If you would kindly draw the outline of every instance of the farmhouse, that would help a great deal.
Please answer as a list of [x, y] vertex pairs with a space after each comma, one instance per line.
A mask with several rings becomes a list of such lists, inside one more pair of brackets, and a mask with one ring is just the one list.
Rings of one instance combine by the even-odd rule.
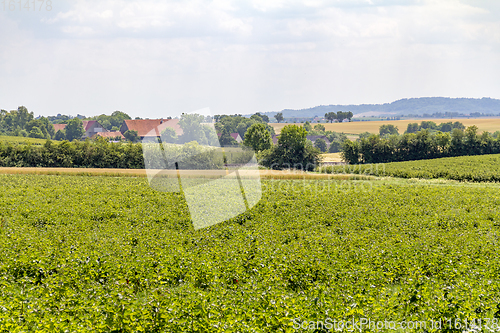
[[122, 134], [129, 130], [137, 131], [137, 133], [141, 140], [148, 139], [155, 139], [160, 136], [163, 131], [168, 127], [173, 128], [178, 136], [183, 134], [182, 128], [178, 125], [179, 119], [137, 119], [135, 120], [124, 120], [120, 130]]
[[[239, 143], [242, 143], [243, 141], [243, 140], [239, 134], [240, 133], [232, 133], [229, 135]], [[222, 134], [221, 133], [217, 133], [218, 137], [221, 137]]]
[[[82, 138], [90, 138], [94, 136], [98, 133], [109, 132], [97, 121], [92, 120], [90, 121], [85, 121], [84, 119], [83, 123], [83, 127], [85, 131], [85, 133]], [[53, 125], [56, 133], [59, 130], [64, 130], [66, 126], [66, 124], [55, 124]]]
[[98, 133], [107, 132], [109, 131], [103, 127], [98, 121], [90, 120], [92, 121], [85, 121], [84, 119], [83, 123], [83, 127], [85, 131], [83, 138], [90, 138]]
[[236, 140], [238, 143], [242, 143], [243, 141], [240, 135], [238, 134], [240, 133], [232, 133], [230, 134], [232, 138]]

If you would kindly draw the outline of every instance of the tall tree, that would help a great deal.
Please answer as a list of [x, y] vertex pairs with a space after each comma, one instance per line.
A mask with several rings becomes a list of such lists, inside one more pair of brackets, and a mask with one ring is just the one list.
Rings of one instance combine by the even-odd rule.
[[265, 123], [269, 123], [269, 117], [267, 115], [263, 114], [262, 114], [259, 112], [255, 113], [255, 115], [259, 116]]
[[83, 121], [78, 118], [72, 118], [68, 123], [65, 128], [66, 136], [67, 141], [78, 140], [82, 138], [82, 137], [85, 133], [85, 131], [83, 127]]
[[170, 127], [167, 127], [161, 134], [161, 139], [163, 143], [174, 143], [177, 141], [177, 137], [176, 133], [174, 129]]
[[[31, 137], [44, 138], [49, 139], [51, 138], [47, 131], [45, 124], [39, 119], [34, 119], [30, 121], [25, 125], [24, 130], [25, 130], [29, 133], [30, 133], [35, 126], [38, 129], [34, 131], [35, 134], [29, 136]], [[41, 135], [39, 134], [39, 130], [43, 134]], [[37, 136], [32, 136], [35, 135]]]
[[392, 124], [384, 124], [379, 127], [379, 132], [380, 136], [389, 135], [398, 135], [398, 128]]
[[418, 123], [410, 123], [407, 125], [407, 129], [405, 133], [417, 133], [415, 132], [419, 131], [420, 127]]
[[284, 120], [284, 117], [282, 113], [278, 113], [274, 116], [278, 123], [279, 123]]
[[349, 121], [350, 123], [352, 118], [353, 118], [353, 114], [350, 110], [348, 113], [347, 111], [346, 117]]
[[195, 141], [200, 145], [204, 145], [208, 144], [208, 140], [206, 136], [205, 131], [202, 124], [204, 121], [204, 116], [197, 114], [187, 114], [183, 113], [178, 123], [182, 129], [183, 133], [178, 139], [178, 143], [185, 143]]
[[33, 112], [29, 112], [27, 108], [25, 106], [22, 106], [18, 107], [17, 111], [13, 111], [15, 116], [15, 125], [22, 129], [24, 129], [25, 125], [34, 118]]
[[317, 124], [314, 126], [314, 130], [320, 132], [324, 132], [326, 128], [325, 127], [325, 126], [321, 124]]
[[264, 124], [257, 123], [250, 126], [250, 127], [245, 134], [244, 139], [244, 145], [252, 148], [256, 151], [262, 151], [271, 148], [272, 144], [272, 140], [271, 136], [269, 132], [266, 128]]
[[111, 115], [107, 116], [109, 115], [102, 114], [98, 116], [88, 118], [86, 119], [93, 120], [97, 120], [102, 126], [108, 130], [112, 130], [113, 127], [117, 127], [120, 128], [124, 120], [128, 120], [132, 118], [127, 114], [121, 111], [114, 111]]
[[237, 146], [238, 144], [238, 142], [231, 136], [231, 132], [225, 126], [224, 128], [223, 126], [221, 135], [219, 138], [220, 146], [222, 147], [226, 147]]
[[338, 122], [342, 122], [346, 117], [345, 118], [345, 113], [341, 111], [338, 111], [337, 114], [337, 118]]
[[474, 125], [467, 127], [465, 131], [465, 148], [467, 149], [467, 153], [473, 155], [477, 154], [479, 153], [480, 145], [480, 140], [478, 137], [477, 133], [478, 127]]
[[325, 140], [321, 138], [319, 138], [315, 141], [314, 146], [314, 147], [318, 148], [321, 152], [326, 152], [328, 147]]
[[351, 141], [347, 139], [342, 143], [341, 156], [342, 160], [347, 163], [350, 164], [358, 164], [360, 161], [360, 143], [357, 141]]
[[327, 112], [329, 113], [325, 113], [325, 118], [331, 123], [335, 120], [337, 119], [337, 114], [334, 112]]

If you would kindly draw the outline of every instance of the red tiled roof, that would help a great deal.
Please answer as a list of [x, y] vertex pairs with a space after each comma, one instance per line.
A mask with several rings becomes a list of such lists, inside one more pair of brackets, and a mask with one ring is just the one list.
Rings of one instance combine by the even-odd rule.
[[[170, 127], [174, 129], [177, 135], [181, 135], [183, 132], [181, 128], [178, 124], [179, 120], [177, 119], [142, 119], [140, 120], [124, 120], [121, 130], [133, 130], [137, 131], [139, 137], [156, 136], [155, 128], [157, 128], [159, 134], [166, 129], [164, 128]], [[126, 129], [122, 128], [126, 125]]]
[[[83, 123], [83, 127], [85, 131], [86, 131], [98, 121], [93, 120], [89, 121], [84, 120]], [[63, 130], [66, 126], [66, 124], [55, 124], [53, 125], [56, 132], [59, 130]]]
[[97, 121], [94, 120], [88, 121], [85, 120], [81, 122], [83, 122], [83, 127], [86, 132], [93, 124], [97, 122]]
[[110, 132], [101, 132], [97, 133], [91, 137], [94, 138], [97, 136], [100, 136], [106, 138], [113, 138], [119, 136], [123, 139], [125, 139], [121, 132], [117, 131], [114, 131]]
[[56, 133], [59, 130], [64, 130], [64, 129], [66, 126], [66, 124], [55, 124], [53, 125]]

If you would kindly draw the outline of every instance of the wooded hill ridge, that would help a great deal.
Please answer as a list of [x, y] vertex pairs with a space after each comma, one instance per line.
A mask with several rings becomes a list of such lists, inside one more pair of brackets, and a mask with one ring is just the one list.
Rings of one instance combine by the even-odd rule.
[[500, 113], [500, 99], [495, 99], [486, 97], [480, 98], [460, 98], [438, 97], [422, 97], [418, 98], [407, 98], [398, 100], [391, 103], [377, 104], [345, 105], [323, 105], [305, 109], [293, 110], [295, 109], [286, 109], [276, 112], [262, 112], [271, 117], [281, 111], [284, 117], [288, 118], [299, 117], [312, 117], [317, 116], [322, 117], [326, 112], [351, 111], [354, 115], [366, 112], [376, 112], [382, 115], [418, 115], [438, 113], [455, 112], [466, 114], [475, 113], [492, 114], [496, 115]]

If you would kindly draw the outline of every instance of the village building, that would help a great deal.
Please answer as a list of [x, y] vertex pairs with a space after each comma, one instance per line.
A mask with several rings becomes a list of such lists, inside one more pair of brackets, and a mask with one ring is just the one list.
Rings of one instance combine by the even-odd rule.
[[[234, 139], [235, 139], [236, 142], [241, 143], [243, 142], [243, 140], [239, 134], [240, 133], [231, 133], [230, 136]], [[217, 133], [218, 137], [220, 138], [222, 134], [221, 133]]]
[[160, 137], [162, 132], [168, 127], [173, 128], [177, 136], [181, 136], [183, 132], [182, 129], [178, 123], [180, 121], [177, 119], [137, 119], [133, 120], [124, 120], [124, 121], [119, 131], [123, 134], [127, 131], [136, 131], [141, 140], [147, 139], [155, 140]]
[[233, 139], [239, 143], [242, 143], [243, 141], [243, 140], [240, 135], [239, 133], [232, 133], [230, 134]]
[[90, 138], [95, 135], [99, 133], [108, 132], [108, 130], [103, 127], [99, 122], [94, 120], [86, 121], [84, 119], [83, 123], [83, 127], [85, 131], [83, 138]]
[[[85, 133], [82, 138], [91, 138], [97, 134], [98, 133], [108, 132], [108, 130], [103, 127], [98, 121], [92, 120], [88, 121], [84, 120], [83, 122], [82, 120], [83, 126], [84, 131], [85, 129]], [[53, 125], [56, 133], [59, 130], [64, 130], [66, 126], [66, 124], [55, 124]]]
[[55, 124], [53, 125], [56, 133], [58, 130], [62, 130], [61, 131], [65, 129], [66, 125], [67, 124]]

